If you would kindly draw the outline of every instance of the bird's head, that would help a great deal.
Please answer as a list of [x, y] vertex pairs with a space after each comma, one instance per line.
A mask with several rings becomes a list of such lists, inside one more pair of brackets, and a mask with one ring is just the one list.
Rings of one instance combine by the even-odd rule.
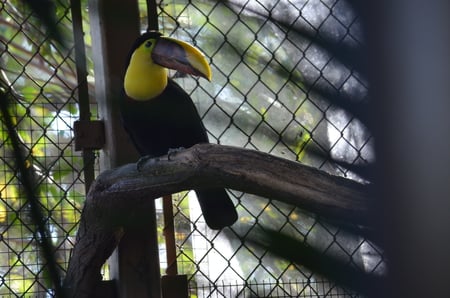
[[212, 76], [210, 67], [204, 55], [198, 49], [187, 43], [176, 39], [162, 36], [159, 32], [147, 32], [139, 37], [132, 46], [128, 60], [128, 64], [124, 81], [124, 88], [127, 95], [131, 98], [137, 100], [149, 100], [161, 94], [167, 86], [167, 68], [173, 69], [185, 73], [203, 77], [210, 80]]

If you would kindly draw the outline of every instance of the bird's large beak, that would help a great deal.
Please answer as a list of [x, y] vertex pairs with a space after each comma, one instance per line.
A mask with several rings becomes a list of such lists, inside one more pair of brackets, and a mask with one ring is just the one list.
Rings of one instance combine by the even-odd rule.
[[184, 73], [190, 74], [203, 77], [210, 81], [212, 77], [211, 69], [204, 55], [198, 49], [187, 43], [182, 41], [167, 37], [160, 37], [157, 42], [152, 52], [152, 58], [155, 63], [168, 68], [180, 71]]

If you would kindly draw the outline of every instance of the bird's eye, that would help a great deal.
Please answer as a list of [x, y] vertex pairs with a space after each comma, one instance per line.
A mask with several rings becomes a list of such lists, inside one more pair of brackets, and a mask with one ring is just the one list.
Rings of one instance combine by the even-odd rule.
[[151, 41], [147, 41], [145, 44], [146, 49], [147, 48], [150, 48], [152, 44], [152, 42]]

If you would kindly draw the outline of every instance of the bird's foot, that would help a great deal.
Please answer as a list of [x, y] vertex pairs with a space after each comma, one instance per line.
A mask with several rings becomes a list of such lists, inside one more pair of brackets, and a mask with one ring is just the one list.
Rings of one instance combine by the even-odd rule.
[[168, 160], [172, 159], [171, 158], [171, 155], [173, 155], [177, 153], [186, 149], [187, 148], [181, 147], [177, 147], [179, 148], [169, 148], [167, 155], [168, 156]]
[[139, 173], [141, 171], [144, 164], [149, 160], [155, 157], [151, 155], [147, 155], [145, 156], [140, 157], [140, 158], [136, 163], [136, 168]]

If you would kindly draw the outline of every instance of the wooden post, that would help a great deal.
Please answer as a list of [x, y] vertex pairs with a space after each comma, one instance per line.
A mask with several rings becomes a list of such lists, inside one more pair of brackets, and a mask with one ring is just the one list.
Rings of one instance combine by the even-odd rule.
[[[89, 7], [95, 76], [96, 99], [99, 105], [100, 116], [104, 120], [106, 143], [101, 155], [101, 169], [105, 170], [130, 162], [135, 162], [139, 157], [132, 144], [122, 127], [118, 107], [118, 98], [121, 96], [126, 59], [130, 46], [139, 34], [139, 12], [137, 0], [89, 0]], [[149, 215], [147, 221], [136, 223], [133, 228], [128, 228], [118, 248], [109, 261], [111, 278], [117, 281], [119, 297], [160, 297], [160, 282], [159, 261], [155, 214], [154, 210]]]
[[175, 234], [174, 219], [172, 198], [171, 194], [163, 197], [164, 226], [164, 234], [166, 246], [167, 267], [166, 271], [166, 275], [162, 276], [161, 284], [162, 294], [163, 298], [188, 298], [188, 282], [187, 275], [178, 275], [177, 260], [176, 249]]

